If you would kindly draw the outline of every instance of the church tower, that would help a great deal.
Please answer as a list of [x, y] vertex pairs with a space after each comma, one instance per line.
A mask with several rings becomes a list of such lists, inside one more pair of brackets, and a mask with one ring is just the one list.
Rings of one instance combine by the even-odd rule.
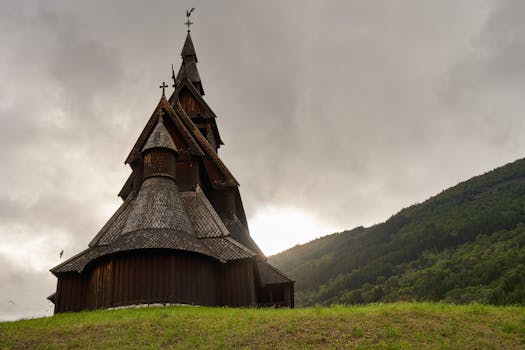
[[204, 99], [204, 89], [197, 66], [197, 56], [188, 26], [188, 32], [181, 52], [182, 62], [177, 76], [173, 70], [174, 90], [169, 98], [165, 98], [166, 83], [162, 84], [162, 96], [125, 161], [131, 168], [131, 174], [118, 194], [124, 202], [95, 236], [86, 249], [50, 270], [58, 278], [57, 291], [48, 298], [55, 304], [55, 313], [153, 303], [222, 306], [294, 306], [294, 281], [268, 263], [266, 258], [250, 235], [237, 181], [218, 155], [218, 148], [223, 145], [217, 125], [217, 117]]

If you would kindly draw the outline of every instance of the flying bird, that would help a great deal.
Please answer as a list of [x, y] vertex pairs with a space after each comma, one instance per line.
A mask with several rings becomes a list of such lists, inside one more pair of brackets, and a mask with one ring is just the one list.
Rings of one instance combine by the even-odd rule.
[[59, 257], [62, 258], [64, 251], [63, 249], [59, 254]]
[[8, 302], [14, 305], [15, 305], [15, 302], [12, 300], [8, 300]]
[[191, 9], [186, 11], [186, 16], [189, 18], [191, 14], [195, 9], [196, 8], [191, 8]]

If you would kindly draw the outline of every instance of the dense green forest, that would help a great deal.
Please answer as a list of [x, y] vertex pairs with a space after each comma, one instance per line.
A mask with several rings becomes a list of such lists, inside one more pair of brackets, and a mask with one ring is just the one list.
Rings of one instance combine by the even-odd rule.
[[367, 228], [359, 227], [352, 230], [333, 234], [290, 249], [270, 258], [271, 262], [296, 279], [296, 299], [298, 305], [354, 304], [408, 300], [423, 301], [443, 301], [455, 303], [525, 304], [525, 159], [521, 159], [452, 187], [422, 203], [403, 209], [383, 223]]

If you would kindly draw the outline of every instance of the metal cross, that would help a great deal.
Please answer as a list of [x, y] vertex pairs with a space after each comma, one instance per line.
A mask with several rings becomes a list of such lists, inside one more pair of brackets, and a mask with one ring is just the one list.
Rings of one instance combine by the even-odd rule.
[[169, 86], [167, 85], [166, 84], [163, 80], [161, 87], [160, 85], [159, 88], [162, 88], [162, 93], [164, 97], [165, 94], [165, 88]]
[[194, 10], [195, 10], [195, 8], [191, 8], [191, 9], [186, 11], [187, 22], [185, 24], [188, 28], [188, 30], [186, 31], [190, 32], [190, 26], [194, 23], [192, 22], [191, 22], [189, 18]]
[[190, 32], [190, 26], [194, 23], [190, 21], [189, 18], [189, 16], [187, 22], [183, 23], [188, 27], [187, 31]]

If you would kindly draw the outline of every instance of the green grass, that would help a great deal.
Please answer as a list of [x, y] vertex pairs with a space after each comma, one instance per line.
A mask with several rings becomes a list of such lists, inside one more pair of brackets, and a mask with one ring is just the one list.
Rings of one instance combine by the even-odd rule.
[[375, 349], [525, 349], [525, 307], [499, 307], [476, 305], [456, 306], [445, 304], [413, 303], [396, 303], [383, 305], [318, 307], [299, 309], [247, 309], [192, 307], [158, 307], [134, 309], [109, 310], [62, 314], [51, 317], [0, 323], [0, 349], [7, 349], [161, 349], [182, 349], [193, 348], [216, 349], [303, 349], [307, 348], [338, 349], [342, 348]]

